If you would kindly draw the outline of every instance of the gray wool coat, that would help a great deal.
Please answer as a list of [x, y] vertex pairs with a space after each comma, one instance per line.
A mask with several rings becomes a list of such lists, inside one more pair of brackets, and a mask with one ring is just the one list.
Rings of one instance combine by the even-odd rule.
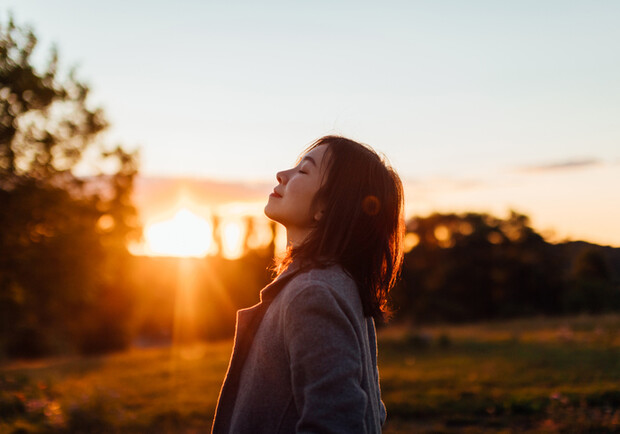
[[261, 292], [261, 303], [238, 312], [234, 346], [227, 374], [221, 390], [211, 433], [257, 434], [266, 433], [379, 433], [386, 417], [386, 411], [380, 397], [375, 328], [373, 318], [365, 317], [355, 282], [338, 266], [299, 272], [292, 266]]

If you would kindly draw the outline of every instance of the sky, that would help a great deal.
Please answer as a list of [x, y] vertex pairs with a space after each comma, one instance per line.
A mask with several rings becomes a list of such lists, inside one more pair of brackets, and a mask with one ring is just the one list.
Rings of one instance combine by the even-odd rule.
[[[260, 202], [275, 184], [275, 172], [290, 166], [309, 143], [324, 134], [340, 134], [365, 142], [384, 154], [404, 179], [408, 215], [448, 212], [480, 211], [505, 216], [511, 208], [530, 216], [534, 227], [553, 240], [581, 239], [620, 247], [620, 57], [620, 2], [615, 0], [425, 1], [170, 1], [0, 0], [2, 23], [11, 10], [16, 23], [31, 25], [40, 39], [39, 58], [44, 60], [53, 44], [59, 49], [61, 67], [76, 67], [78, 77], [90, 85], [92, 102], [104, 109], [111, 126], [104, 140], [140, 150], [141, 174], [145, 179], [176, 178], [194, 179], [200, 185], [226, 185], [233, 201]], [[143, 180], [139, 201], [147, 210], [154, 190]]]

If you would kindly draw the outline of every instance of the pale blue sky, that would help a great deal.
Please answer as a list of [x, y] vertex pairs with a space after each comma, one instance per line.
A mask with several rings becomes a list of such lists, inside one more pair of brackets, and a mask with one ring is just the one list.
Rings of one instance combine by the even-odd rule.
[[[620, 2], [615, 0], [415, 1], [168, 1], [0, 0], [2, 21], [11, 9], [17, 22], [31, 24], [40, 38], [42, 55], [53, 42], [58, 46], [63, 66], [78, 65], [78, 76], [92, 85], [93, 101], [103, 106], [112, 125], [108, 140], [141, 147], [143, 173], [149, 175], [186, 175], [235, 181], [272, 180], [276, 170], [287, 167], [311, 140], [328, 133], [344, 134], [367, 143], [386, 154], [408, 183], [430, 193], [426, 202], [419, 190], [408, 193], [412, 210], [448, 209], [462, 185], [509, 185], [523, 187], [525, 178], [536, 187], [533, 172], [520, 169], [565, 163], [570, 160], [610, 174], [589, 188], [615, 197], [608, 182], [619, 180], [620, 146]], [[527, 203], [528, 193], [512, 198], [508, 187], [478, 208], [517, 207], [536, 215], [548, 200]], [[540, 227], [562, 227], [555, 217], [540, 221]], [[618, 212], [608, 204], [598, 212], [616, 217]], [[561, 172], [585, 170], [577, 164]], [[578, 196], [565, 203], [580, 207]], [[584, 236], [566, 229], [562, 234]]]

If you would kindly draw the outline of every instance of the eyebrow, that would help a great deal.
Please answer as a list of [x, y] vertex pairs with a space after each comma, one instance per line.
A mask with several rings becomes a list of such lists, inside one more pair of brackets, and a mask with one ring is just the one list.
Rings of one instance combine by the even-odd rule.
[[312, 163], [313, 164], [318, 167], [316, 162], [312, 157], [308, 156], [304, 156], [301, 161], [300, 163], [303, 163], [304, 161], [308, 161]]

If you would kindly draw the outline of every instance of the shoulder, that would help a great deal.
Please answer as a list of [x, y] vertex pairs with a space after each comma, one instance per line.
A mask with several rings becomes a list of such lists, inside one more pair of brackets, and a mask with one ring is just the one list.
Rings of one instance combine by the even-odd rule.
[[297, 305], [307, 303], [324, 303], [327, 305], [334, 301], [341, 309], [356, 312], [362, 310], [360, 298], [356, 283], [350, 275], [339, 265], [334, 265], [324, 268], [314, 268], [300, 272], [291, 279], [286, 285], [283, 292], [283, 302], [287, 305]]
[[339, 265], [334, 265], [324, 268], [312, 268], [299, 272], [290, 282], [297, 285], [316, 284], [334, 288], [356, 288], [356, 284], [350, 275]]

